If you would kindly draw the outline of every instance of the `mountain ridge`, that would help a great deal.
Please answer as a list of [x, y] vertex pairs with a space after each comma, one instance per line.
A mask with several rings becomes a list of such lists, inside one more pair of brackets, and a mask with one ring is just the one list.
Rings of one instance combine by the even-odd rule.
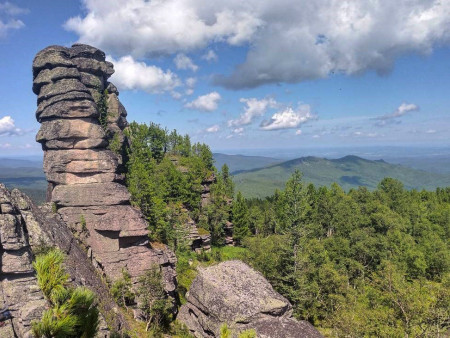
[[450, 175], [434, 173], [407, 167], [402, 165], [389, 163], [382, 159], [370, 160], [354, 155], [348, 155], [337, 159], [330, 159], [311, 156], [301, 157], [264, 167], [245, 170], [234, 174], [234, 180], [237, 191], [241, 191], [247, 197], [263, 197], [271, 195], [277, 189], [282, 189], [294, 170], [299, 169], [303, 174], [304, 181], [320, 186], [328, 186], [336, 181], [345, 190], [365, 186], [371, 190], [376, 188], [379, 182], [385, 177], [390, 177], [400, 180], [407, 189], [433, 190], [437, 187], [450, 185]]

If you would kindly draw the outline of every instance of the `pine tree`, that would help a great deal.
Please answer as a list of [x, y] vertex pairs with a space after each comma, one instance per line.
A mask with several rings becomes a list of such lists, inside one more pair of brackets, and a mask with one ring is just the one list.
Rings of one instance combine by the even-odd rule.
[[232, 210], [233, 230], [233, 238], [237, 244], [240, 244], [245, 237], [249, 235], [249, 214], [247, 205], [245, 200], [241, 193], [239, 191], [233, 204]]

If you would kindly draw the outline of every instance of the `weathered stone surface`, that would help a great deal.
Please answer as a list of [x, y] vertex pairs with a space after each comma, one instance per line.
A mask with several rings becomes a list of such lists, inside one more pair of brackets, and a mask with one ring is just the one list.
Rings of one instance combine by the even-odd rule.
[[73, 149], [86, 149], [103, 148], [108, 145], [108, 141], [103, 138], [70, 138], [66, 139], [60, 140], [55, 139], [55, 140], [46, 141], [43, 145], [44, 149], [56, 150], [56, 149], [60, 150]]
[[97, 91], [103, 91], [104, 89], [104, 81], [103, 76], [100, 76], [84, 72], [81, 72], [81, 82], [88, 88], [94, 89]]
[[44, 158], [44, 171], [47, 173], [71, 173], [82, 174], [105, 173], [114, 173], [117, 166], [117, 157], [110, 151], [95, 149], [86, 149], [84, 150], [67, 150], [63, 152], [59, 151], [51, 150], [46, 151]]
[[38, 97], [38, 103], [43, 102], [41, 101], [47, 100], [55, 96], [72, 92], [83, 92], [90, 93], [89, 89], [81, 82], [77, 79], [73, 78], [66, 79], [62, 79], [56, 82], [45, 85], [40, 89]]
[[33, 78], [35, 79], [41, 70], [48, 69], [52, 69], [58, 67], [75, 67], [73, 63], [71, 62], [70, 57], [69, 49], [65, 47], [59, 46], [49, 46], [38, 53], [35, 57], [33, 61]]
[[1, 244], [4, 250], [18, 250], [25, 246], [25, 238], [24, 234], [22, 230], [21, 219], [17, 215], [9, 214], [0, 214], [0, 234]]
[[71, 58], [75, 58], [79, 57], [88, 58], [94, 59], [98, 61], [105, 61], [105, 53], [102, 51], [92, 46], [84, 44], [76, 43], [77, 44], [73, 44], [69, 51]]
[[[49, 202], [54, 202], [59, 213], [89, 254], [89, 258], [94, 266], [111, 280], [120, 277], [123, 269], [128, 269], [135, 284], [148, 269], [159, 264], [165, 280], [167, 294], [173, 295], [176, 282], [173, 256], [166, 246], [159, 249], [152, 248], [149, 242], [147, 224], [141, 212], [130, 205], [130, 194], [123, 183], [122, 162], [122, 155], [111, 152], [107, 147], [111, 140], [125, 142], [123, 130], [127, 127], [126, 110], [118, 99], [118, 89], [106, 80], [114, 73], [113, 65], [105, 60], [105, 54], [92, 46], [77, 44], [69, 48], [58, 48], [54, 46], [38, 53], [34, 63], [34, 90], [39, 98], [36, 116], [41, 125], [36, 140], [41, 143], [45, 152], [44, 161], [44, 170], [49, 181], [48, 196]], [[105, 93], [107, 105], [106, 123], [101, 125], [99, 120], [100, 112], [96, 103]], [[102, 91], [108, 87], [108, 93]], [[51, 60], [45, 61], [47, 55]]]
[[94, 102], [90, 100], [85, 99], [78, 101], [73, 102], [61, 101], [57, 102], [43, 110], [36, 115], [37, 119], [42, 122], [42, 120], [46, 119], [55, 118], [82, 118], [91, 117], [98, 118], [98, 112], [96, 106]]
[[36, 117], [39, 118], [39, 117], [46, 109], [59, 102], [64, 102], [67, 108], [69, 108], [71, 104], [74, 104], [74, 101], [78, 101], [87, 100], [94, 101], [90, 93], [84, 92], [80, 92], [74, 91], [76, 92], [70, 92], [55, 96], [47, 100], [40, 102], [36, 111]]
[[112, 63], [104, 61], [99, 61], [94, 59], [82, 57], [72, 58], [72, 61], [76, 66], [79, 71], [101, 76], [106, 76], [108, 79], [114, 72]]
[[0, 328], [0, 336], [5, 338], [10, 337], [31, 337], [30, 326], [32, 320], [40, 319], [43, 311], [46, 307], [46, 302], [37, 284], [32, 265], [32, 256], [28, 238], [29, 231], [24, 220], [21, 215], [19, 208], [26, 207], [22, 200], [17, 204], [15, 198], [9, 192], [4, 185], [0, 184], [0, 199], [3, 203], [3, 205], [7, 203], [9, 207], [1, 209], [0, 218], [0, 235], [1, 239], [0, 246], [0, 308], [7, 308], [12, 315], [12, 319], [2, 322], [6, 325]]
[[255, 329], [257, 337], [285, 338], [308, 337], [321, 337], [320, 333], [311, 325], [306, 322], [300, 322], [292, 318], [292, 307], [288, 300], [277, 293], [263, 276], [241, 261], [228, 261], [200, 270], [187, 295], [187, 303], [181, 307], [178, 319], [185, 324], [196, 337], [220, 337], [220, 326], [226, 323], [233, 333], [233, 337], [237, 337], [238, 333], [248, 329]]
[[61, 119], [42, 122], [41, 127], [36, 137], [36, 141], [41, 143], [45, 141], [63, 139], [90, 139], [88, 138], [96, 139], [100, 139], [104, 137], [105, 133], [101, 126], [92, 119], [84, 118], [86, 119]]
[[125, 186], [121, 184], [113, 182], [108, 183], [83, 184], [69, 185], [59, 185], [54, 188], [52, 195], [53, 202], [60, 206], [68, 206], [73, 207], [77, 206], [81, 207], [88, 206], [106, 206], [124, 204], [128, 204], [130, 199], [129, 193]]
[[47, 85], [62, 79], [81, 79], [81, 76], [79, 72], [76, 68], [58, 67], [51, 69], [45, 69], [40, 72], [33, 82], [33, 92], [37, 95], [40, 91], [43, 85]]

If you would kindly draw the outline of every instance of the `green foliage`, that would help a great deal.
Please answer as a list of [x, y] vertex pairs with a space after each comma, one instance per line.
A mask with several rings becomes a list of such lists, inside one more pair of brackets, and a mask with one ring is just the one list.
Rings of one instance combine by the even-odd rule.
[[220, 329], [220, 338], [230, 338], [232, 337], [232, 333], [230, 329], [228, 328], [227, 324], [223, 324]]
[[257, 338], [256, 331], [253, 329], [249, 329], [244, 331], [239, 334], [239, 338]]
[[116, 154], [121, 154], [122, 147], [122, 143], [120, 142], [120, 138], [118, 133], [114, 133], [112, 137], [109, 141], [108, 148], [109, 149]]
[[[366, 187], [346, 192], [336, 183], [329, 188], [303, 184], [301, 173], [294, 173], [286, 184], [285, 189], [264, 200], [247, 200], [248, 215], [240, 216], [248, 220], [251, 235], [242, 238], [242, 244], [246, 249], [245, 260], [258, 270], [262, 272], [275, 288], [292, 302], [295, 316], [311, 322], [332, 336], [439, 336], [448, 329], [450, 314], [448, 284], [450, 272], [450, 212], [450, 189], [439, 189], [434, 192], [407, 191], [399, 181], [388, 178], [381, 181], [377, 190], [370, 192]], [[240, 221], [233, 218], [235, 224]]]
[[44, 254], [38, 256], [33, 264], [37, 274], [38, 284], [52, 307], [44, 312], [41, 320], [32, 322], [32, 330], [35, 337], [79, 337], [88, 338], [93, 337], [97, 334], [99, 312], [97, 308], [95, 294], [91, 291], [82, 287], [78, 287], [74, 289], [69, 286], [67, 281], [68, 277], [63, 266], [64, 256], [59, 250], [53, 249]]
[[47, 252], [46, 254], [37, 256], [33, 266], [36, 272], [38, 285], [43, 292], [44, 296], [53, 304], [55, 304], [55, 299], [58, 293], [66, 289], [67, 282], [69, 275], [65, 271], [63, 266], [64, 256], [61, 251], [54, 249]]
[[135, 295], [132, 289], [132, 284], [131, 277], [127, 270], [123, 269], [122, 272], [122, 277], [115, 281], [111, 286], [110, 291], [113, 297], [118, 305], [126, 307], [134, 303], [135, 299]]
[[159, 266], [154, 266], [143, 276], [139, 279], [139, 288], [137, 294], [139, 307], [142, 311], [147, 321], [147, 332], [149, 328], [156, 330], [168, 331], [172, 316], [171, 312], [172, 304], [166, 297], [162, 281], [162, 278]]
[[380, 161], [367, 160], [354, 156], [347, 156], [339, 159], [328, 159], [313, 157], [305, 157], [268, 166], [264, 164], [257, 168], [251, 168], [247, 171], [235, 173], [233, 179], [237, 188], [246, 198], [264, 198], [272, 195], [276, 189], [283, 189], [286, 182], [295, 170], [299, 170], [303, 173], [305, 182], [312, 183], [317, 187], [322, 186], [330, 187], [335, 181], [346, 191], [356, 189], [360, 186], [364, 186], [371, 190], [377, 189], [378, 183], [386, 176], [392, 177], [402, 182], [407, 189], [437, 189], [435, 187], [450, 186], [450, 175], [446, 175], [429, 172], [425, 173], [422, 171]]
[[57, 212], [57, 207], [56, 203], [52, 202], [51, 205], [51, 207], [52, 213], [56, 214]]
[[[205, 180], [213, 178], [214, 169], [212, 154], [208, 146], [199, 143], [192, 145], [188, 136], [179, 135], [176, 130], [169, 132], [155, 124], [146, 125], [132, 122], [127, 131], [129, 142], [126, 178], [127, 185], [132, 197], [132, 203], [140, 207], [149, 222], [151, 239], [169, 244], [175, 251], [184, 246], [182, 226], [188, 222], [190, 218], [200, 223], [202, 228], [215, 234], [218, 232], [223, 233], [223, 227], [229, 219], [229, 209], [225, 190], [232, 191], [232, 182], [228, 175], [226, 180], [228, 189], [220, 175], [218, 179], [223, 183], [212, 184], [214, 186], [221, 185], [220, 189], [214, 188], [216, 198], [221, 200], [217, 204], [209, 208], [201, 206], [201, 198], [202, 184]], [[223, 206], [227, 207], [225, 212], [216, 216], [215, 212]], [[218, 216], [221, 221], [215, 222]]]
[[97, 101], [96, 99], [97, 109], [99, 113], [99, 122], [103, 129], [106, 131], [108, 126], [108, 105], [107, 101], [108, 97], [108, 93], [107, 89], [103, 90], [104, 91], [99, 90], [99, 93]]
[[80, 218], [80, 222], [81, 230], [82, 232], [86, 232], [88, 231], [87, 228], [86, 220], [83, 214], [82, 216], [81, 214]]
[[232, 217], [234, 228], [233, 236], [234, 240], [237, 244], [240, 244], [243, 238], [249, 234], [249, 221], [248, 208], [246, 203], [241, 193], [239, 191], [236, 198], [233, 203], [232, 210]]

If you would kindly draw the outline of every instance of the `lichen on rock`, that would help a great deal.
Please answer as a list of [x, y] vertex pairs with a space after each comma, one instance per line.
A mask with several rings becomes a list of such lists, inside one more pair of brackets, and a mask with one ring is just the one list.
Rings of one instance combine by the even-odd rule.
[[304, 321], [298, 321], [292, 317], [292, 307], [289, 301], [275, 291], [267, 280], [259, 273], [241, 261], [234, 260], [221, 263], [200, 270], [187, 295], [187, 303], [181, 307], [178, 320], [184, 323], [196, 337], [220, 337], [220, 327], [225, 324], [232, 331], [233, 337], [237, 337], [239, 333], [249, 329], [255, 329], [258, 338], [276, 338], [321, 337], [320, 333], [310, 324]]

